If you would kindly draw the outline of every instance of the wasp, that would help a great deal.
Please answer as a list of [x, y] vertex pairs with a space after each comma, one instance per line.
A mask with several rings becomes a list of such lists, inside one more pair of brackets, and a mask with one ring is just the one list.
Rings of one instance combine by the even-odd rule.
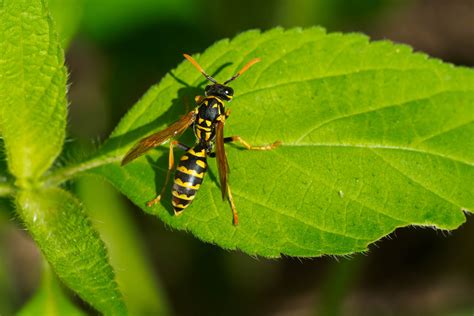
[[[207, 74], [201, 66], [190, 55], [182, 54], [211, 84], [205, 86], [205, 96], [195, 96], [196, 108], [182, 117], [177, 121], [165, 129], [142, 139], [132, 147], [124, 157], [121, 163], [122, 166], [142, 155], [152, 148], [156, 147], [170, 140], [168, 169], [164, 185], [160, 193], [152, 200], [146, 203], [149, 208], [161, 200], [174, 167], [174, 146], [185, 151], [176, 168], [172, 190], [172, 204], [175, 215], [179, 215], [184, 209], [190, 205], [201, 185], [208, 167], [207, 157], [216, 158], [218, 169], [220, 186], [223, 200], [228, 198], [233, 214], [233, 224], [238, 226], [238, 216], [228, 181], [229, 166], [224, 147], [224, 143], [238, 142], [250, 150], [270, 150], [280, 145], [279, 141], [263, 146], [252, 146], [239, 136], [224, 137], [224, 125], [231, 112], [225, 108], [225, 101], [230, 102], [234, 95], [234, 90], [227, 85], [240, 76], [261, 59], [256, 58], [247, 63], [241, 70], [222, 84], [218, 83], [214, 78]], [[192, 125], [196, 141], [192, 148], [174, 139], [178, 137]]]

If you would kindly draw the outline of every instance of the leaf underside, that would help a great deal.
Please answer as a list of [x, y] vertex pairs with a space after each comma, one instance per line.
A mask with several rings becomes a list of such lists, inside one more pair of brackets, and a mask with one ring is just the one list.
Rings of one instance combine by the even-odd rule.
[[113, 271], [108, 261], [106, 248], [98, 233], [94, 230], [79, 201], [70, 193], [58, 188], [51, 188], [37, 191], [21, 191], [17, 197], [18, 211], [26, 226], [46, 258], [62, 281], [82, 298], [103, 314], [110, 315], [125, 315], [126, 311], [121, 294], [118, 289]]
[[[228, 78], [252, 58], [259, 57], [263, 60], [234, 82], [235, 98], [228, 106], [233, 111], [226, 123], [225, 136], [239, 135], [251, 143], [259, 145], [281, 140], [283, 145], [271, 152], [246, 151], [235, 145], [226, 145], [230, 167], [230, 181], [241, 224], [234, 228], [229, 204], [220, 197], [215, 162], [210, 159], [210, 169], [192, 205], [178, 217], [173, 216], [169, 189], [161, 205], [149, 208], [144, 204], [156, 195], [164, 181], [167, 164], [168, 146], [163, 146], [122, 168], [118, 163], [110, 163], [94, 170], [108, 179], [144, 211], [158, 216], [171, 227], [190, 231], [199, 238], [227, 249], [240, 249], [248, 254], [275, 257], [282, 255], [299, 256], [341, 255], [365, 251], [370, 244], [400, 227], [411, 225], [432, 226], [442, 229], [455, 229], [465, 221], [463, 210], [474, 210], [473, 182], [474, 178], [474, 74], [472, 70], [447, 64], [412, 51], [409, 47], [385, 41], [369, 42], [368, 38], [359, 34], [327, 34], [321, 28], [284, 30], [278, 28], [264, 33], [256, 31], [245, 32], [233, 39], [220, 41], [195, 58], [211, 74], [221, 81]], [[124, 118], [103, 147], [96, 159], [120, 158], [137, 140], [169, 125], [186, 112], [186, 101], [203, 92], [203, 78], [189, 63], [183, 62], [157, 85], [152, 87]], [[191, 146], [194, 140], [190, 132], [179, 139]]]

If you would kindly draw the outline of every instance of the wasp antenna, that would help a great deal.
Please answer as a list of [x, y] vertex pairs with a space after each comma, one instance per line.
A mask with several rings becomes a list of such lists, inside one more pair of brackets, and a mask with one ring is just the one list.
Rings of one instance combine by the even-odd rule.
[[234, 80], [244, 73], [245, 72], [251, 67], [255, 64], [261, 61], [261, 59], [260, 58], [257, 58], [253, 59], [249, 62], [236, 74], [226, 81], [224, 82], [224, 86], [225, 85]]
[[203, 74], [204, 77], [208, 80], [214, 83], [217, 83], [217, 81], [205, 72], [203, 68], [189, 55], [187, 54], [183, 54], [184, 57], [193, 64], [196, 69]]

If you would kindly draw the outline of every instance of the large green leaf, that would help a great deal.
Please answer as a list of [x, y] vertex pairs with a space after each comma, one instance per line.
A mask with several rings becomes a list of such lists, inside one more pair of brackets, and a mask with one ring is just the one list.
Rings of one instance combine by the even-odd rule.
[[21, 310], [17, 315], [20, 316], [34, 316], [38, 315], [53, 316], [60, 316], [62, 315], [75, 316], [86, 315], [82, 311], [72, 304], [68, 298], [63, 292], [57, 280], [46, 262], [45, 264], [41, 284], [34, 295]]
[[66, 114], [66, 70], [64, 66], [64, 55], [58, 41], [57, 36], [44, 1], [36, 0], [2, 0], [0, 5], [0, 126], [4, 139], [9, 169], [19, 180], [18, 185], [26, 185], [28, 179], [36, 179], [48, 169], [61, 150], [65, 134]]
[[37, 191], [21, 191], [17, 197], [18, 213], [36, 242], [39, 246], [45, 257], [61, 280], [87, 302], [105, 315], [123, 315], [127, 313], [120, 293], [115, 282], [114, 273], [109, 263], [105, 246], [98, 234], [93, 228], [80, 203], [73, 195], [59, 188], [50, 188]]
[[[188, 230], [204, 241], [215, 243], [226, 249], [240, 249], [246, 253], [274, 257], [284, 254], [295, 256], [317, 256], [327, 254], [347, 254], [366, 250], [368, 245], [400, 227], [411, 225], [434, 226], [443, 229], [455, 229], [466, 220], [462, 210], [474, 209], [473, 185], [474, 181], [474, 73], [471, 69], [453, 66], [411, 51], [409, 47], [384, 41], [370, 43], [365, 36], [358, 34], [326, 34], [323, 29], [314, 28], [303, 31], [275, 29], [262, 34], [257, 31], [246, 32], [231, 40], [220, 41], [196, 58], [203, 67], [222, 81], [234, 73], [251, 58], [259, 57], [263, 60], [234, 82], [235, 97], [230, 107], [233, 111], [226, 124], [226, 135], [240, 135], [252, 143], [263, 144], [281, 140], [284, 145], [270, 152], [243, 151], [232, 145], [227, 147], [231, 172], [230, 181], [240, 218], [240, 225], [234, 228], [228, 202], [222, 201], [216, 177], [217, 173], [214, 161], [210, 161], [210, 171], [192, 205], [179, 217], [173, 216], [169, 196], [158, 206], [151, 208], [145, 206], [146, 201], [154, 197], [164, 180], [167, 163], [167, 150], [165, 146], [121, 168], [118, 161], [137, 140], [168, 125], [185, 112], [184, 99], [191, 100], [203, 78], [188, 62], [183, 63], [149, 91], [128, 113], [95, 158], [68, 170], [58, 171], [58, 177], [96, 166], [95, 172], [104, 175], [121, 191], [146, 212], [158, 215], [163, 221], [174, 228]], [[191, 145], [193, 140], [189, 134], [183, 140]]]

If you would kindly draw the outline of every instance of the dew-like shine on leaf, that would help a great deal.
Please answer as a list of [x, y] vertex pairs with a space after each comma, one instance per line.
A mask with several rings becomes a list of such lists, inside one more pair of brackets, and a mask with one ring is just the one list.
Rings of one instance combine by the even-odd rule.
[[[241, 224], [234, 228], [229, 204], [221, 199], [215, 163], [210, 161], [210, 170], [192, 205], [179, 217], [173, 216], [169, 196], [158, 206], [151, 208], [145, 206], [146, 201], [154, 197], [164, 181], [167, 164], [167, 150], [166, 145], [122, 168], [116, 163], [107, 164], [94, 170], [106, 177], [144, 211], [157, 215], [171, 227], [190, 231], [199, 238], [227, 249], [240, 249], [247, 253], [277, 258], [282, 254], [294, 256], [318, 256], [328, 254], [348, 254], [366, 250], [369, 244], [392, 232], [395, 228], [409, 225], [434, 226], [443, 229], [455, 229], [465, 221], [463, 210], [474, 210], [474, 196], [472, 188], [474, 181], [474, 71], [444, 63], [412, 51], [409, 47], [384, 41], [371, 43], [366, 37], [358, 34], [327, 34], [321, 28], [303, 30], [275, 29], [264, 33], [249, 31], [231, 40], [221, 40], [195, 59], [211, 74], [220, 69], [215, 79], [221, 80], [229, 77], [250, 59], [259, 57], [262, 61], [233, 83], [236, 98], [227, 106], [233, 111], [226, 123], [226, 136], [239, 135], [253, 144], [266, 144], [280, 139], [284, 145], [275, 150], [266, 152], [244, 151], [233, 145], [227, 145], [231, 184]], [[165, 127], [185, 113], [184, 96], [191, 100], [203, 83], [201, 75], [187, 62], [183, 62], [157, 85], [152, 87], [124, 118], [103, 147], [98, 159], [121, 156], [139, 139]], [[189, 133], [181, 139], [190, 146], [194, 140]]]

